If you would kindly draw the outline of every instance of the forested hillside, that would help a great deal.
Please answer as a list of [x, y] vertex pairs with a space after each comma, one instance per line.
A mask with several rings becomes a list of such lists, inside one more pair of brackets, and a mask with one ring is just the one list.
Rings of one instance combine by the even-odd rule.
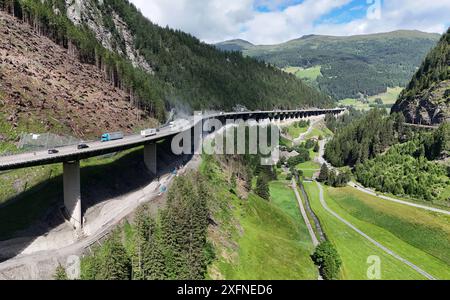
[[393, 112], [400, 112], [404, 114], [407, 121], [411, 123], [430, 125], [438, 124], [450, 120], [450, 27], [447, 32], [442, 37], [438, 44], [427, 56], [420, 68], [413, 77], [406, 89], [402, 93], [393, 108]]
[[68, 49], [68, 53], [78, 56], [82, 62], [96, 65], [114, 86], [124, 90], [142, 107], [160, 120], [164, 119], [164, 113], [169, 107], [180, 106], [189, 109], [219, 109], [230, 110], [238, 104], [243, 105], [250, 109], [287, 108], [314, 106], [332, 106], [332, 100], [309, 87], [293, 76], [284, 73], [276, 68], [235, 53], [224, 53], [183, 32], [157, 26], [147, 19], [131, 4], [125, 0], [85, 1], [68, 5], [66, 1], [56, 0], [39, 1], [35, 0], [0, 0], [0, 7], [31, 25], [40, 33], [49, 37], [61, 46]]
[[208, 203], [212, 197], [208, 183], [199, 173], [193, 173], [176, 179], [167, 197], [167, 207], [158, 213], [158, 218], [152, 215], [146, 206], [140, 208], [137, 213], [133, 224], [126, 224], [123, 228], [119, 228], [101, 247], [96, 248], [93, 254], [84, 258], [81, 265], [81, 279], [88, 280], [124, 280], [128, 279], [139, 280], [188, 279], [199, 280], [204, 278], [207, 266], [214, 257], [213, 249], [206, 241], [209, 214]]
[[[355, 114], [350, 122], [343, 125], [337, 125], [329, 120], [327, 124], [334, 124], [332, 128], [339, 128], [334, 137], [326, 146], [325, 157], [330, 163], [337, 167], [352, 166], [366, 161], [382, 153], [390, 146], [398, 142], [403, 133], [403, 126], [404, 118], [396, 114], [391, 116], [388, 115], [384, 109], [374, 109], [362, 117]], [[341, 122], [347, 122], [345, 117]]]
[[[155, 213], [151, 208], [151, 204], [141, 207], [136, 213], [132, 222], [126, 222], [112, 233], [102, 245], [94, 246], [92, 253], [83, 257], [81, 264], [81, 280], [188, 280], [221, 279], [233, 280], [250, 279], [317, 279], [318, 273], [310, 256], [314, 248], [309, 240], [306, 227], [298, 213], [295, 196], [289, 185], [290, 181], [278, 180], [275, 172], [269, 167], [259, 166], [260, 158], [254, 155], [230, 156], [210, 156], [204, 155], [199, 172], [192, 171], [176, 178], [168, 193], [166, 207]], [[259, 183], [262, 178], [267, 195], [266, 199], [260, 196], [261, 186], [252, 187], [252, 180], [256, 176]]]
[[357, 180], [366, 186], [374, 188], [379, 191], [399, 195], [407, 195], [412, 196], [418, 199], [423, 199], [428, 201], [439, 200], [450, 201], [450, 185], [449, 170], [443, 165], [433, 162], [434, 159], [439, 158], [444, 151], [449, 151], [450, 135], [450, 125], [443, 125], [435, 134], [428, 134], [418, 135], [412, 140], [403, 144], [398, 144], [389, 149], [386, 153], [364, 163], [356, 166], [355, 173]]
[[407, 196], [448, 205], [450, 198], [450, 168], [440, 161], [445, 161], [450, 152], [450, 124], [446, 123], [434, 132], [426, 132], [416, 131], [404, 126], [404, 117], [400, 114], [389, 115], [383, 110], [373, 110], [362, 116], [355, 114], [336, 120], [332, 117], [327, 117], [327, 124], [333, 129], [338, 128], [335, 137], [326, 145], [325, 158], [336, 167], [348, 166], [353, 168], [355, 178], [365, 186], [373, 188], [379, 191], [394, 194], [400, 196]]
[[406, 86], [411, 77], [419, 66], [426, 54], [435, 45], [440, 35], [424, 33], [416, 31], [396, 31], [396, 32], [359, 36], [341, 37], [310, 35], [278, 45], [264, 46], [257, 46], [241, 41], [230, 41], [218, 44], [217, 47], [224, 50], [238, 50], [249, 56], [274, 64], [280, 68], [293, 67], [309, 68], [314, 67], [320, 69], [320, 75], [315, 80], [322, 91], [338, 99], [351, 98], [358, 98], [360, 94], [372, 96], [386, 91], [387, 87]]
[[122, 131], [130, 134], [137, 129], [150, 127], [157, 125], [157, 121], [150, 117], [147, 111], [141, 109], [130, 97], [129, 93], [114, 87], [103, 77], [103, 73], [94, 65], [80, 63], [76, 57], [67, 54], [67, 50], [57, 45], [44, 36], [36, 34], [29, 25], [0, 10], [0, 154], [4, 151], [14, 151], [16, 143], [22, 133], [37, 133], [50, 132], [54, 134], [75, 136], [86, 139], [96, 138], [105, 131]]

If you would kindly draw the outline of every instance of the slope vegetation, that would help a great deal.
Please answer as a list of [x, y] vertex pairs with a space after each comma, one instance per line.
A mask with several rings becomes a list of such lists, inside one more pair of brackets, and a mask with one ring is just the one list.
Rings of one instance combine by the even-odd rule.
[[402, 93], [391, 111], [395, 112], [402, 112], [408, 122], [413, 123], [427, 125], [433, 125], [442, 123], [450, 120], [450, 27], [446, 34], [443, 35], [438, 44], [428, 55], [418, 71], [413, 77], [406, 89]]
[[263, 199], [251, 192], [245, 197], [238, 192], [230, 192], [228, 180], [229, 175], [227, 169], [216, 161], [208, 160], [203, 165], [203, 173], [209, 178], [210, 182], [215, 187], [216, 202], [211, 204], [212, 217], [215, 225], [210, 226], [209, 237], [216, 250], [216, 258], [209, 267], [208, 276], [213, 279], [241, 280], [246, 279], [263, 280], [280, 279], [305, 279], [314, 280], [318, 278], [318, 272], [310, 256], [314, 250], [304, 222], [301, 218], [295, 196], [287, 181], [275, 181], [270, 184], [270, 201]]
[[113, 86], [103, 78], [102, 73], [93, 65], [80, 63], [76, 57], [67, 54], [65, 49], [55, 44], [49, 39], [35, 33], [30, 26], [5, 13], [0, 11], [0, 125], [1, 131], [0, 142], [10, 142], [14, 142], [20, 132], [47, 132], [72, 134], [82, 137], [93, 137], [98, 135], [104, 130], [120, 130], [130, 132], [133, 128], [147, 126], [156, 123], [142, 110], [135, 107], [131, 101], [129, 94]]
[[288, 75], [275, 68], [235, 53], [224, 53], [183, 32], [160, 27], [152, 23], [141, 14], [134, 5], [125, 0], [86, 1], [74, 2], [51, 0], [44, 1], [30, 0], [22, 0], [14, 1], [0, 0], [0, 7], [33, 26], [40, 33], [47, 36], [76, 56], [83, 62], [95, 65], [102, 71], [104, 77], [117, 87], [125, 91], [149, 114], [163, 121], [168, 107], [179, 106], [185, 109], [221, 109], [230, 110], [239, 104], [251, 109], [264, 109], [274, 107], [286, 108], [291, 107], [333, 105], [330, 99], [304, 84], [293, 76]]
[[315, 71], [320, 67], [321, 75], [317, 76], [315, 81], [323, 92], [330, 94], [337, 99], [354, 98], [359, 98], [361, 94], [371, 96], [386, 92], [387, 87], [405, 86], [427, 53], [439, 39], [439, 34], [430, 34], [414, 31], [396, 31], [394, 32], [359, 36], [341, 37], [311, 35], [277, 45], [263, 46], [257, 46], [241, 41], [230, 41], [218, 44], [218, 48], [226, 50], [238, 50], [249, 56], [271, 63], [281, 68], [292, 67], [308, 68], [315, 67]]

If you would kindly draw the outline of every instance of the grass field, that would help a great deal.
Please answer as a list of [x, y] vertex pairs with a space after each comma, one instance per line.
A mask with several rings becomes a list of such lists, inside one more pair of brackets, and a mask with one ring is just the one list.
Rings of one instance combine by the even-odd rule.
[[[340, 276], [341, 279], [351, 279], [364, 280], [368, 279], [367, 272], [369, 267], [368, 258], [372, 256], [378, 256], [381, 261], [381, 275], [383, 280], [392, 279], [425, 279], [424, 277], [405, 264], [397, 260], [380, 249], [329, 213], [322, 207], [319, 201], [319, 192], [315, 183], [305, 183], [305, 188], [310, 198], [312, 208], [320, 220], [326, 235], [335, 246], [341, 257], [343, 264]], [[337, 213], [341, 213], [336, 208], [333, 202], [329, 200], [328, 193], [325, 191], [325, 196], [331, 209], [335, 209]], [[366, 227], [360, 227], [363, 231], [367, 229]], [[355, 221], [349, 218], [350, 222]], [[360, 226], [360, 223], [353, 225]], [[346, 214], [342, 217], [348, 217]]]
[[298, 127], [294, 124], [285, 128], [285, 129], [290, 137], [294, 139], [298, 138], [300, 135], [308, 131], [308, 127]]
[[450, 217], [448, 216], [378, 199], [350, 187], [337, 189], [333, 188], [328, 188], [329, 204], [333, 210], [382, 244], [392, 249], [405, 258], [412, 262], [439, 279], [450, 279]]
[[333, 134], [328, 128], [323, 125], [324, 126], [318, 127], [314, 127], [312, 131], [308, 134], [307, 134], [305, 138], [306, 140], [308, 139], [317, 138], [321, 136], [324, 137], [331, 137]]
[[310, 178], [312, 178], [314, 174], [315, 173], [320, 170], [321, 166], [319, 164], [312, 161], [307, 161], [309, 162], [302, 163], [298, 165], [297, 164], [297, 168], [303, 171], [305, 177]]
[[363, 103], [357, 99], [350, 98], [344, 99], [339, 101], [340, 104], [347, 106], [352, 106], [357, 109], [365, 110], [369, 110], [370, 108], [370, 104], [375, 104], [375, 100], [378, 98], [382, 99], [384, 105], [391, 105], [395, 103], [398, 97], [403, 89], [402, 87], [395, 87], [393, 88], [389, 88], [388, 87], [387, 92], [372, 96], [368, 97], [368, 99], [369, 103]]
[[320, 76], [322, 76], [321, 71], [321, 66], [316, 66], [309, 68], [291, 67], [287, 67], [283, 69], [285, 72], [293, 74], [299, 78], [301, 79], [305, 79], [309, 81], [315, 81]]
[[305, 240], [309, 236], [299, 229], [296, 221], [275, 205], [266, 202], [260, 198], [254, 195], [250, 195], [248, 202], [244, 208], [243, 215], [240, 221], [244, 231], [244, 235], [238, 241], [239, 246], [237, 262], [235, 265], [222, 265], [223, 276], [227, 279], [253, 279], [258, 280], [267, 279], [317, 279], [318, 273], [310, 257], [311, 252], [309, 246]]
[[217, 189], [216, 193], [220, 202], [212, 205], [216, 206], [214, 217], [220, 225], [216, 230], [211, 232], [209, 236], [215, 246], [217, 257], [209, 269], [208, 278], [233, 280], [250, 279], [260, 280], [279, 279], [317, 279], [318, 273], [317, 269], [310, 258], [313, 248], [305, 225], [300, 216], [294, 192], [288, 187], [288, 181], [279, 181], [270, 183], [270, 189], [272, 200], [269, 202], [251, 193], [247, 200], [241, 200], [229, 192], [223, 181], [222, 172], [216, 165], [214, 175], [210, 177]]
[[280, 136], [280, 146], [284, 146], [289, 148], [293, 146], [293, 145], [292, 141], [282, 136]]
[[280, 209], [294, 220], [300, 230], [302, 238], [302, 242], [304, 242], [305, 246], [312, 252], [314, 249], [309, 237], [308, 233], [307, 228], [301, 216], [299, 207], [296, 199], [295, 194], [291, 187], [291, 181], [274, 181], [270, 183], [269, 188], [270, 186], [271, 203]]

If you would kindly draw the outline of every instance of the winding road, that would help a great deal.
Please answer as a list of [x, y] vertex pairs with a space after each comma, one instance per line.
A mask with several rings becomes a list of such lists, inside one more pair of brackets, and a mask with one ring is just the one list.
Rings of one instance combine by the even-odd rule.
[[354, 188], [369, 195], [377, 197], [377, 198], [397, 203], [405, 205], [422, 209], [426, 210], [443, 214], [450, 215], [450, 211], [442, 209], [440, 209], [428, 206], [414, 203], [402, 200], [397, 199], [390, 197], [378, 194], [372, 190], [367, 188], [365, 188], [359, 184], [350, 181], [349, 185]]
[[[329, 208], [324, 198], [324, 192], [323, 187], [320, 183], [316, 182], [319, 189], [319, 199], [322, 206], [326, 211], [335, 217], [340, 221], [355, 231], [360, 235], [369, 241], [381, 250], [405, 264], [409, 266], [416, 271], [428, 279], [433, 280], [437, 279], [432, 276], [432, 275], [421, 269], [421, 268], [397, 254], [392, 250], [384, 246], [359, 229]], [[400, 200], [385, 196], [378, 195], [374, 192], [359, 185], [351, 182], [349, 185], [363, 192], [382, 199], [418, 208], [424, 209], [430, 211], [441, 213], [449, 215], [450, 213], [449, 211], [444, 210]], [[320, 142], [320, 149], [318, 157], [316, 159], [317, 162], [321, 164], [325, 164], [330, 167], [332, 167], [324, 158], [325, 147], [327, 142], [328, 141], [324, 140]]]
[[324, 209], [343, 223], [355, 231], [360, 235], [385, 252], [400, 261], [409, 266], [416, 271], [425, 277], [431, 280], [437, 280], [434, 277], [411, 262], [403, 258], [388, 248], [384, 246], [369, 236], [346, 220], [329, 208], [324, 198], [324, 193], [322, 185], [320, 183], [316, 182], [319, 189], [319, 199], [321, 204]]
[[[441, 209], [421, 204], [417, 204], [412, 202], [401, 200], [387, 196], [381, 195], [377, 193], [370, 189], [364, 187], [360, 184], [353, 182], [349, 182], [348, 185], [353, 188], [355, 188], [360, 191], [383, 200], [389, 201], [409, 206], [433, 212], [442, 213], [440, 214], [450, 215], [450, 210]], [[324, 140], [319, 142], [320, 150], [318, 155], [315, 161], [321, 165], [326, 164], [329, 168], [333, 168], [333, 166], [325, 160], [324, 156], [325, 148], [327, 142], [328, 141]]]

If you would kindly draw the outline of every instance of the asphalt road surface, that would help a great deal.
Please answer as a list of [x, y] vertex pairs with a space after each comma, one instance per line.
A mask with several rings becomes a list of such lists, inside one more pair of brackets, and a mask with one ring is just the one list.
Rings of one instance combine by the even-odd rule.
[[440, 209], [428, 206], [414, 203], [397, 199], [390, 197], [382, 195], [380, 195], [373, 191], [353, 182], [350, 182], [349, 185], [354, 188], [358, 189], [360, 191], [365, 193], [379, 198], [385, 200], [405, 205], [422, 209], [426, 210], [443, 214], [450, 215], [450, 211], [442, 209]]
[[319, 194], [320, 202], [324, 209], [332, 215], [362, 236], [368, 240], [377, 247], [398, 260], [409, 266], [422, 275], [427, 278], [431, 280], [436, 280], [434, 277], [411, 262], [403, 258], [390, 249], [386, 247], [379, 243], [350, 223], [329, 208], [324, 198], [324, 193], [322, 185], [316, 182], [320, 192]]

